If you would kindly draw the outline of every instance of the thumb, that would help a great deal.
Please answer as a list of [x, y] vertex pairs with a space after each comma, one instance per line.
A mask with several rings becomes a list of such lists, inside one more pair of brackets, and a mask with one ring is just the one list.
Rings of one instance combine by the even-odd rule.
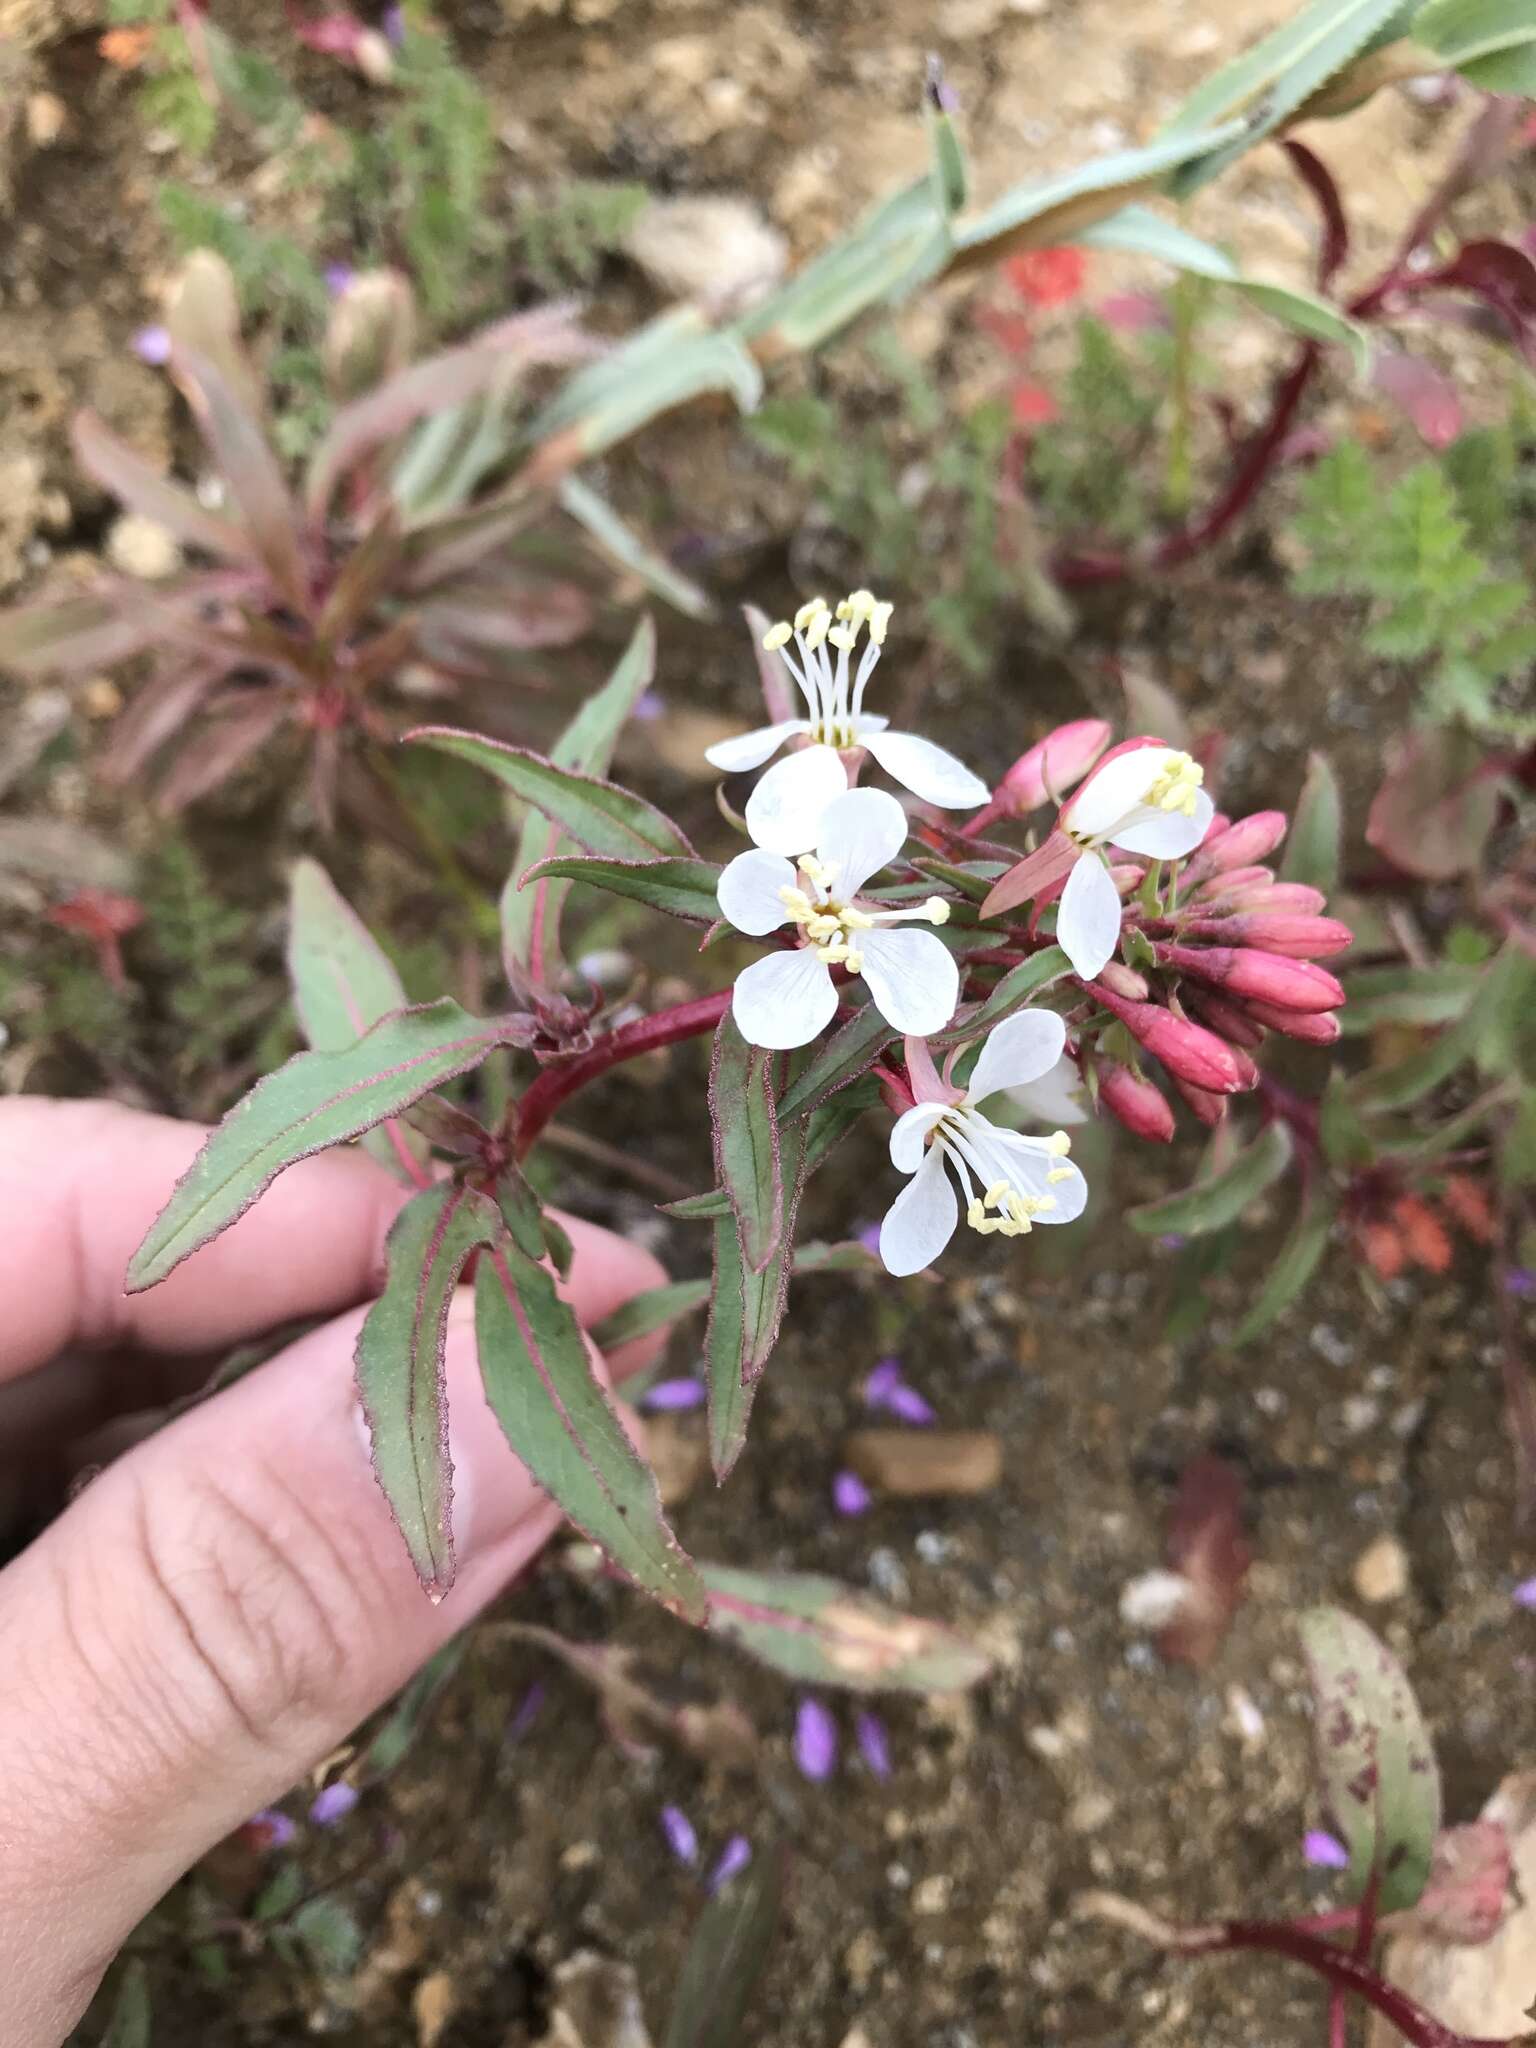
[[478, 1386], [469, 1295], [461, 1292], [450, 1320], [447, 1354], [459, 1580], [440, 1607], [424, 1596], [370, 1469], [366, 1433], [352, 1387], [352, 1359], [361, 1309], [310, 1333], [261, 1369], [111, 1465], [0, 1579], [0, 1757], [0, 1898], [0, 1980], [7, 1988], [9, 2048], [53, 2048], [83, 2011], [109, 1961], [138, 1920], [209, 1846], [300, 1778], [498, 1592], [559, 1524], [560, 1516], [513, 1455]]

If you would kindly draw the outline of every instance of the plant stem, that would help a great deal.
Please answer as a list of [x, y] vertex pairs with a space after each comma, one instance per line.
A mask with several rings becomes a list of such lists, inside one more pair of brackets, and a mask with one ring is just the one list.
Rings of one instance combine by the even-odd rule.
[[682, 1040], [714, 1030], [729, 1007], [733, 991], [730, 987], [673, 1007], [620, 1028], [599, 1040], [587, 1053], [545, 1068], [520, 1100], [514, 1140], [515, 1157], [523, 1159], [563, 1101], [618, 1064]]
[[1197, 298], [1196, 282], [1188, 275], [1179, 277], [1173, 292], [1172, 415], [1168, 439], [1164, 499], [1169, 515], [1182, 519], [1187, 515], [1193, 496], [1192, 439], [1193, 374], [1192, 367]]

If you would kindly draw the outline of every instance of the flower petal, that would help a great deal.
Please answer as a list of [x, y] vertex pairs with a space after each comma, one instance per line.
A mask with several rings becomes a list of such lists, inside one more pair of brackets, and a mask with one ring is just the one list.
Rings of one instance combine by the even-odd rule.
[[885, 715], [860, 712], [852, 720], [853, 729], [857, 740], [862, 744], [866, 742], [868, 735], [882, 733], [888, 729], [890, 721]]
[[1215, 812], [1214, 802], [1204, 789], [1195, 792], [1195, 809], [1192, 817], [1180, 812], [1166, 812], [1148, 807], [1140, 810], [1112, 836], [1115, 845], [1145, 856], [1164, 859], [1181, 857], [1193, 851], [1204, 838]]
[[816, 746], [794, 752], [768, 770], [758, 783], [746, 805], [745, 820], [757, 846], [793, 859], [810, 850], [816, 843], [821, 819], [830, 804], [847, 790], [847, 777], [838, 753], [830, 747]]
[[926, 1036], [942, 1029], [951, 1019], [959, 996], [959, 974], [955, 958], [934, 934], [918, 930], [885, 928], [856, 933], [858, 949], [863, 958], [862, 974], [877, 1009], [892, 1027], [905, 1034]]
[[831, 891], [837, 901], [848, 902], [868, 879], [899, 854], [908, 836], [907, 816], [894, 796], [870, 789], [847, 790], [828, 804], [822, 816], [814, 847], [819, 859], [832, 870]]
[[726, 774], [749, 771], [767, 761], [790, 736], [810, 731], [808, 722], [802, 719], [784, 721], [713, 744], [705, 749], [705, 759]]
[[887, 773], [922, 800], [943, 809], [973, 809], [988, 801], [990, 793], [986, 785], [952, 754], [933, 743], [916, 735], [891, 732], [861, 736], [870, 754]]
[[1140, 807], [1147, 793], [1179, 750], [1155, 744], [1131, 747], [1111, 755], [1093, 774], [1062, 813], [1061, 823], [1079, 838], [1094, 839], [1109, 833], [1120, 820]]
[[1091, 1113], [1087, 1105], [1087, 1093], [1080, 1070], [1071, 1058], [1064, 1054], [1051, 1069], [1032, 1082], [1007, 1088], [1009, 1099], [1033, 1121], [1055, 1126], [1084, 1123], [1090, 1120]]
[[945, 1249], [958, 1223], [958, 1202], [940, 1151], [931, 1150], [917, 1173], [897, 1198], [881, 1224], [880, 1255], [887, 1270], [897, 1277], [922, 1271]]
[[828, 967], [817, 958], [812, 948], [775, 952], [753, 963], [736, 978], [731, 1008], [739, 1031], [749, 1043], [769, 1049], [792, 1049], [813, 1041], [837, 1011], [837, 996]]
[[1059, 903], [1056, 936], [1078, 975], [1088, 980], [1096, 976], [1113, 956], [1119, 941], [1123, 908], [1114, 883], [1098, 854], [1085, 851], [1069, 875]]
[[788, 922], [788, 911], [779, 891], [797, 886], [797, 872], [785, 857], [756, 848], [737, 855], [724, 869], [717, 885], [717, 899], [722, 914], [738, 931], [754, 936], [763, 936]]
[[946, 1110], [946, 1104], [925, 1102], [917, 1104], [898, 1119], [890, 1134], [890, 1155], [893, 1165], [901, 1172], [911, 1174], [917, 1171], [922, 1163], [928, 1133], [942, 1118]]
[[980, 1103], [998, 1090], [1036, 1081], [1059, 1061], [1065, 1044], [1065, 1027], [1060, 1017], [1049, 1011], [1025, 1009], [996, 1027], [985, 1041], [966, 1088], [969, 1100]]

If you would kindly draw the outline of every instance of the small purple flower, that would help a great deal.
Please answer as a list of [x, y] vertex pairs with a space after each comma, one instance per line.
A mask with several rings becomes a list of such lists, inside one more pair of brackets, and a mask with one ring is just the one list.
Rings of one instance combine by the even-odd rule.
[[861, 1711], [856, 1716], [856, 1737], [861, 1754], [872, 1776], [880, 1782], [886, 1782], [893, 1773], [887, 1734], [883, 1724], [873, 1712]]
[[872, 1503], [872, 1496], [863, 1481], [853, 1471], [841, 1470], [834, 1477], [832, 1487], [833, 1504], [837, 1513], [844, 1516], [858, 1516], [867, 1512]]
[[508, 1723], [505, 1739], [510, 1746], [518, 1743], [530, 1732], [541, 1712], [546, 1695], [546, 1688], [543, 1681], [536, 1680], [528, 1688]]
[[691, 1376], [657, 1381], [640, 1396], [640, 1407], [652, 1412], [674, 1412], [692, 1410], [702, 1406], [706, 1399], [706, 1387], [701, 1379]]
[[691, 1866], [698, 1864], [699, 1846], [695, 1829], [685, 1813], [677, 1805], [667, 1804], [662, 1807], [659, 1818], [663, 1834], [674, 1856], [681, 1862]]
[[173, 347], [169, 330], [162, 325], [149, 325], [137, 331], [132, 340], [132, 346], [141, 361], [151, 366], [162, 366], [168, 362]]
[[878, 1220], [859, 1225], [854, 1233], [855, 1240], [873, 1257], [879, 1257], [881, 1224]]
[[396, 4], [386, 8], [382, 18], [382, 28], [386, 39], [393, 48], [400, 48], [405, 41], [406, 25], [404, 5]]
[[1517, 1584], [1513, 1590], [1512, 1597], [1513, 1603], [1522, 1608], [1536, 1610], [1536, 1577], [1531, 1577]]
[[1177, 1232], [1171, 1232], [1160, 1235], [1156, 1240], [1159, 1247], [1170, 1252], [1176, 1252], [1183, 1249], [1188, 1244], [1188, 1239], [1185, 1234]]
[[344, 1820], [357, 1806], [360, 1796], [356, 1788], [344, 1780], [338, 1780], [321, 1790], [312, 1803], [309, 1812], [310, 1821], [318, 1827], [330, 1827]]
[[1519, 1299], [1536, 1299], [1536, 1269], [1525, 1267], [1516, 1267], [1508, 1270], [1505, 1274], [1503, 1283], [1505, 1292]]
[[746, 1836], [736, 1833], [729, 1838], [707, 1881], [707, 1890], [712, 1895], [719, 1891], [751, 1862], [753, 1853], [751, 1844]]
[[1303, 1843], [1303, 1854], [1305, 1862], [1316, 1867], [1332, 1869], [1347, 1869], [1350, 1861], [1349, 1853], [1343, 1844], [1329, 1832], [1318, 1828], [1306, 1831]]
[[658, 692], [652, 689], [643, 691], [633, 706], [632, 715], [636, 720], [643, 723], [656, 721], [664, 715], [666, 707], [664, 697]]
[[866, 1405], [874, 1409], [883, 1410], [914, 1426], [928, 1426], [937, 1419], [935, 1412], [920, 1393], [903, 1380], [899, 1359], [888, 1358], [880, 1361], [867, 1377], [864, 1392]]
[[258, 1811], [245, 1824], [245, 1833], [263, 1851], [281, 1849], [291, 1844], [297, 1833], [296, 1823], [280, 1809], [271, 1808]]
[[807, 1779], [816, 1783], [826, 1782], [836, 1768], [839, 1744], [836, 1723], [831, 1713], [818, 1699], [806, 1697], [800, 1701], [796, 1718], [794, 1749], [797, 1766]]
[[345, 263], [336, 262], [326, 265], [324, 272], [324, 280], [327, 291], [333, 297], [340, 297], [354, 282], [356, 275], [354, 267]]

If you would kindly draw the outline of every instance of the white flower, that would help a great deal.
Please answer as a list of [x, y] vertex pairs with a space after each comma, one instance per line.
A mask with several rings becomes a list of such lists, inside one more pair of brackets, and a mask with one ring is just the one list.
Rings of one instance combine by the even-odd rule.
[[940, 925], [948, 919], [948, 905], [941, 897], [895, 911], [856, 901], [858, 889], [902, 850], [908, 825], [900, 804], [887, 793], [845, 789], [821, 813], [814, 854], [803, 854], [795, 867], [779, 852], [763, 847], [736, 856], [723, 871], [716, 891], [721, 912], [738, 930], [758, 937], [792, 923], [803, 936], [799, 947], [769, 954], [749, 966], [735, 982], [732, 1007], [737, 1026], [749, 1043], [778, 1050], [808, 1044], [830, 1022], [839, 1001], [830, 970], [835, 964], [863, 977], [878, 1010], [897, 1031], [922, 1035], [941, 1030], [953, 1014], [959, 991], [958, 969], [952, 953], [931, 933], [887, 929], [912, 918]]
[[[862, 710], [865, 688], [879, 660], [893, 606], [860, 589], [839, 603], [834, 613], [819, 596], [800, 608], [792, 625], [782, 621], [765, 636], [764, 647], [781, 652], [807, 704], [808, 717], [783, 721], [708, 747], [705, 758], [725, 773], [745, 772], [766, 762], [788, 740], [804, 736], [813, 744], [796, 750], [762, 777], [747, 805], [746, 820], [757, 845], [792, 858], [812, 843], [821, 809], [846, 779], [839, 755], [862, 747], [898, 782], [922, 800], [944, 809], [972, 809], [988, 801], [988, 788], [949, 752], [918, 736], [887, 731], [888, 720]], [[861, 629], [867, 624], [869, 637], [855, 673], [850, 661]], [[787, 649], [792, 637], [799, 659]]]
[[898, 1276], [918, 1272], [933, 1262], [947, 1245], [959, 1222], [955, 1181], [966, 1201], [966, 1221], [981, 1234], [1024, 1235], [1036, 1223], [1065, 1223], [1077, 1219], [1086, 1205], [1088, 1187], [1080, 1171], [1067, 1157], [1071, 1142], [1063, 1130], [1041, 1139], [996, 1126], [977, 1107], [993, 1094], [1035, 1083], [1051, 1073], [1064, 1052], [1065, 1030], [1060, 1018], [1047, 1011], [1024, 1011], [1000, 1024], [988, 1037], [963, 1092], [939, 1079], [925, 1049], [908, 1048], [908, 1072], [922, 1098], [896, 1122], [889, 1145], [893, 1164], [911, 1178], [880, 1226], [880, 1255], [888, 1271]]
[[1021, 1085], [1011, 1086], [1004, 1091], [1012, 1102], [1033, 1121], [1057, 1125], [1081, 1124], [1091, 1120], [1087, 1088], [1076, 1062], [1064, 1052], [1057, 1062], [1036, 1080]]
[[1176, 859], [1193, 851], [1204, 839], [1215, 810], [1210, 796], [1200, 787], [1204, 773], [1188, 754], [1154, 742], [1111, 755], [1062, 811], [1059, 825], [1082, 850], [1067, 878], [1059, 903], [1056, 937], [1080, 977], [1092, 980], [1111, 959], [1120, 940], [1121, 899], [1098, 849], [1110, 844], [1154, 859]]

